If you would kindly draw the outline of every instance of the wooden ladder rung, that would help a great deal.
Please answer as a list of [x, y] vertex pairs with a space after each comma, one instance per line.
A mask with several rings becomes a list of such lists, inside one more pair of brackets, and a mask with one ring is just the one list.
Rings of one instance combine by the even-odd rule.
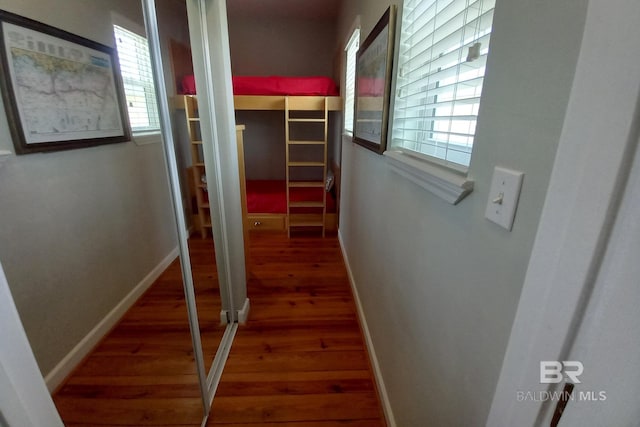
[[324, 208], [325, 204], [321, 201], [290, 201], [289, 206], [293, 208], [307, 207]]
[[324, 222], [321, 214], [289, 214], [289, 226], [298, 227], [324, 227]]
[[294, 140], [291, 140], [287, 141], [288, 146], [289, 145], [325, 145], [327, 141], [312, 141]]
[[293, 167], [302, 167], [306, 166], [317, 167], [324, 167], [325, 163], [324, 162], [320, 162], [302, 161], [293, 162], [289, 161], [288, 166]]
[[324, 118], [320, 119], [314, 118], [288, 118], [287, 121], [292, 122], [297, 122], [316, 123], [324, 123], [326, 120]]
[[289, 185], [290, 188], [321, 188], [325, 186], [325, 183], [322, 181], [290, 181], [288, 185]]

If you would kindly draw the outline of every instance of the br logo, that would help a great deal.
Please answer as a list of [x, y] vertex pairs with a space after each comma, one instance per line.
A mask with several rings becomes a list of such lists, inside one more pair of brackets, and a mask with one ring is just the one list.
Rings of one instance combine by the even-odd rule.
[[580, 380], [577, 378], [583, 373], [584, 369], [582, 362], [577, 361], [540, 361], [540, 383], [544, 384], [559, 383], [563, 381], [564, 377], [568, 378], [573, 384], [579, 384]]

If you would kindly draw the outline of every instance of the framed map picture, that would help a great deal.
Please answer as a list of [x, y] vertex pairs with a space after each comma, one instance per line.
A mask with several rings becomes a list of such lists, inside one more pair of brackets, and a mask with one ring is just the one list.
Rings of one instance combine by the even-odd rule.
[[112, 48], [50, 26], [4, 11], [0, 10], [0, 83], [8, 121], [17, 154], [78, 148], [130, 140], [130, 133], [117, 61]]
[[353, 141], [380, 154], [384, 152], [386, 148], [389, 108], [396, 11], [395, 5], [391, 5], [362, 44], [357, 54], [356, 71], [355, 123]]

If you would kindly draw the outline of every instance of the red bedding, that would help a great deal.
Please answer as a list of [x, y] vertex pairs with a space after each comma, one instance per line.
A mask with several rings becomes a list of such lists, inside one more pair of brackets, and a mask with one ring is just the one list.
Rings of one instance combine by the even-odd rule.
[[380, 97], [384, 96], [385, 84], [385, 80], [382, 78], [371, 78], [363, 77], [358, 79], [358, 87], [357, 85], [358, 96], [376, 97]]
[[[234, 95], [287, 95], [310, 96], [339, 96], [339, 92], [335, 83], [331, 78], [325, 77], [290, 77], [272, 76], [264, 77], [242, 76], [235, 76], [233, 79], [233, 87]], [[182, 80], [181, 94], [196, 94], [194, 75], [187, 75]]]
[[[248, 213], [287, 213], [286, 198], [286, 182], [275, 180], [251, 180], [246, 182], [247, 204], [247, 209]], [[290, 195], [292, 201], [299, 201], [320, 200], [323, 188], [292, 188]], [[335, 201], [330, 193], [326, 195], [327, 209], [327, 213], [336, 213]]]

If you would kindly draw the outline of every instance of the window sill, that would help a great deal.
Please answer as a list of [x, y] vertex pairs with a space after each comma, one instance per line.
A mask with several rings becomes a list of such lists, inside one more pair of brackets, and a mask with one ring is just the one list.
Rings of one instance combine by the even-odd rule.
[[466, 175], [449, 168], [416, 158], [398, 151], [385, 151], [384, 155], [393, 171], [406, 178], [449, 203], [454, 205], [458, 203], [473, 191], [474, 181], [469, 179]]
[[135, 144], [139, 146], [151, 144], [161, 142], [161, 133], [157, 131], [152, 132], [143, 132], [133, 133], [132, 138]]

